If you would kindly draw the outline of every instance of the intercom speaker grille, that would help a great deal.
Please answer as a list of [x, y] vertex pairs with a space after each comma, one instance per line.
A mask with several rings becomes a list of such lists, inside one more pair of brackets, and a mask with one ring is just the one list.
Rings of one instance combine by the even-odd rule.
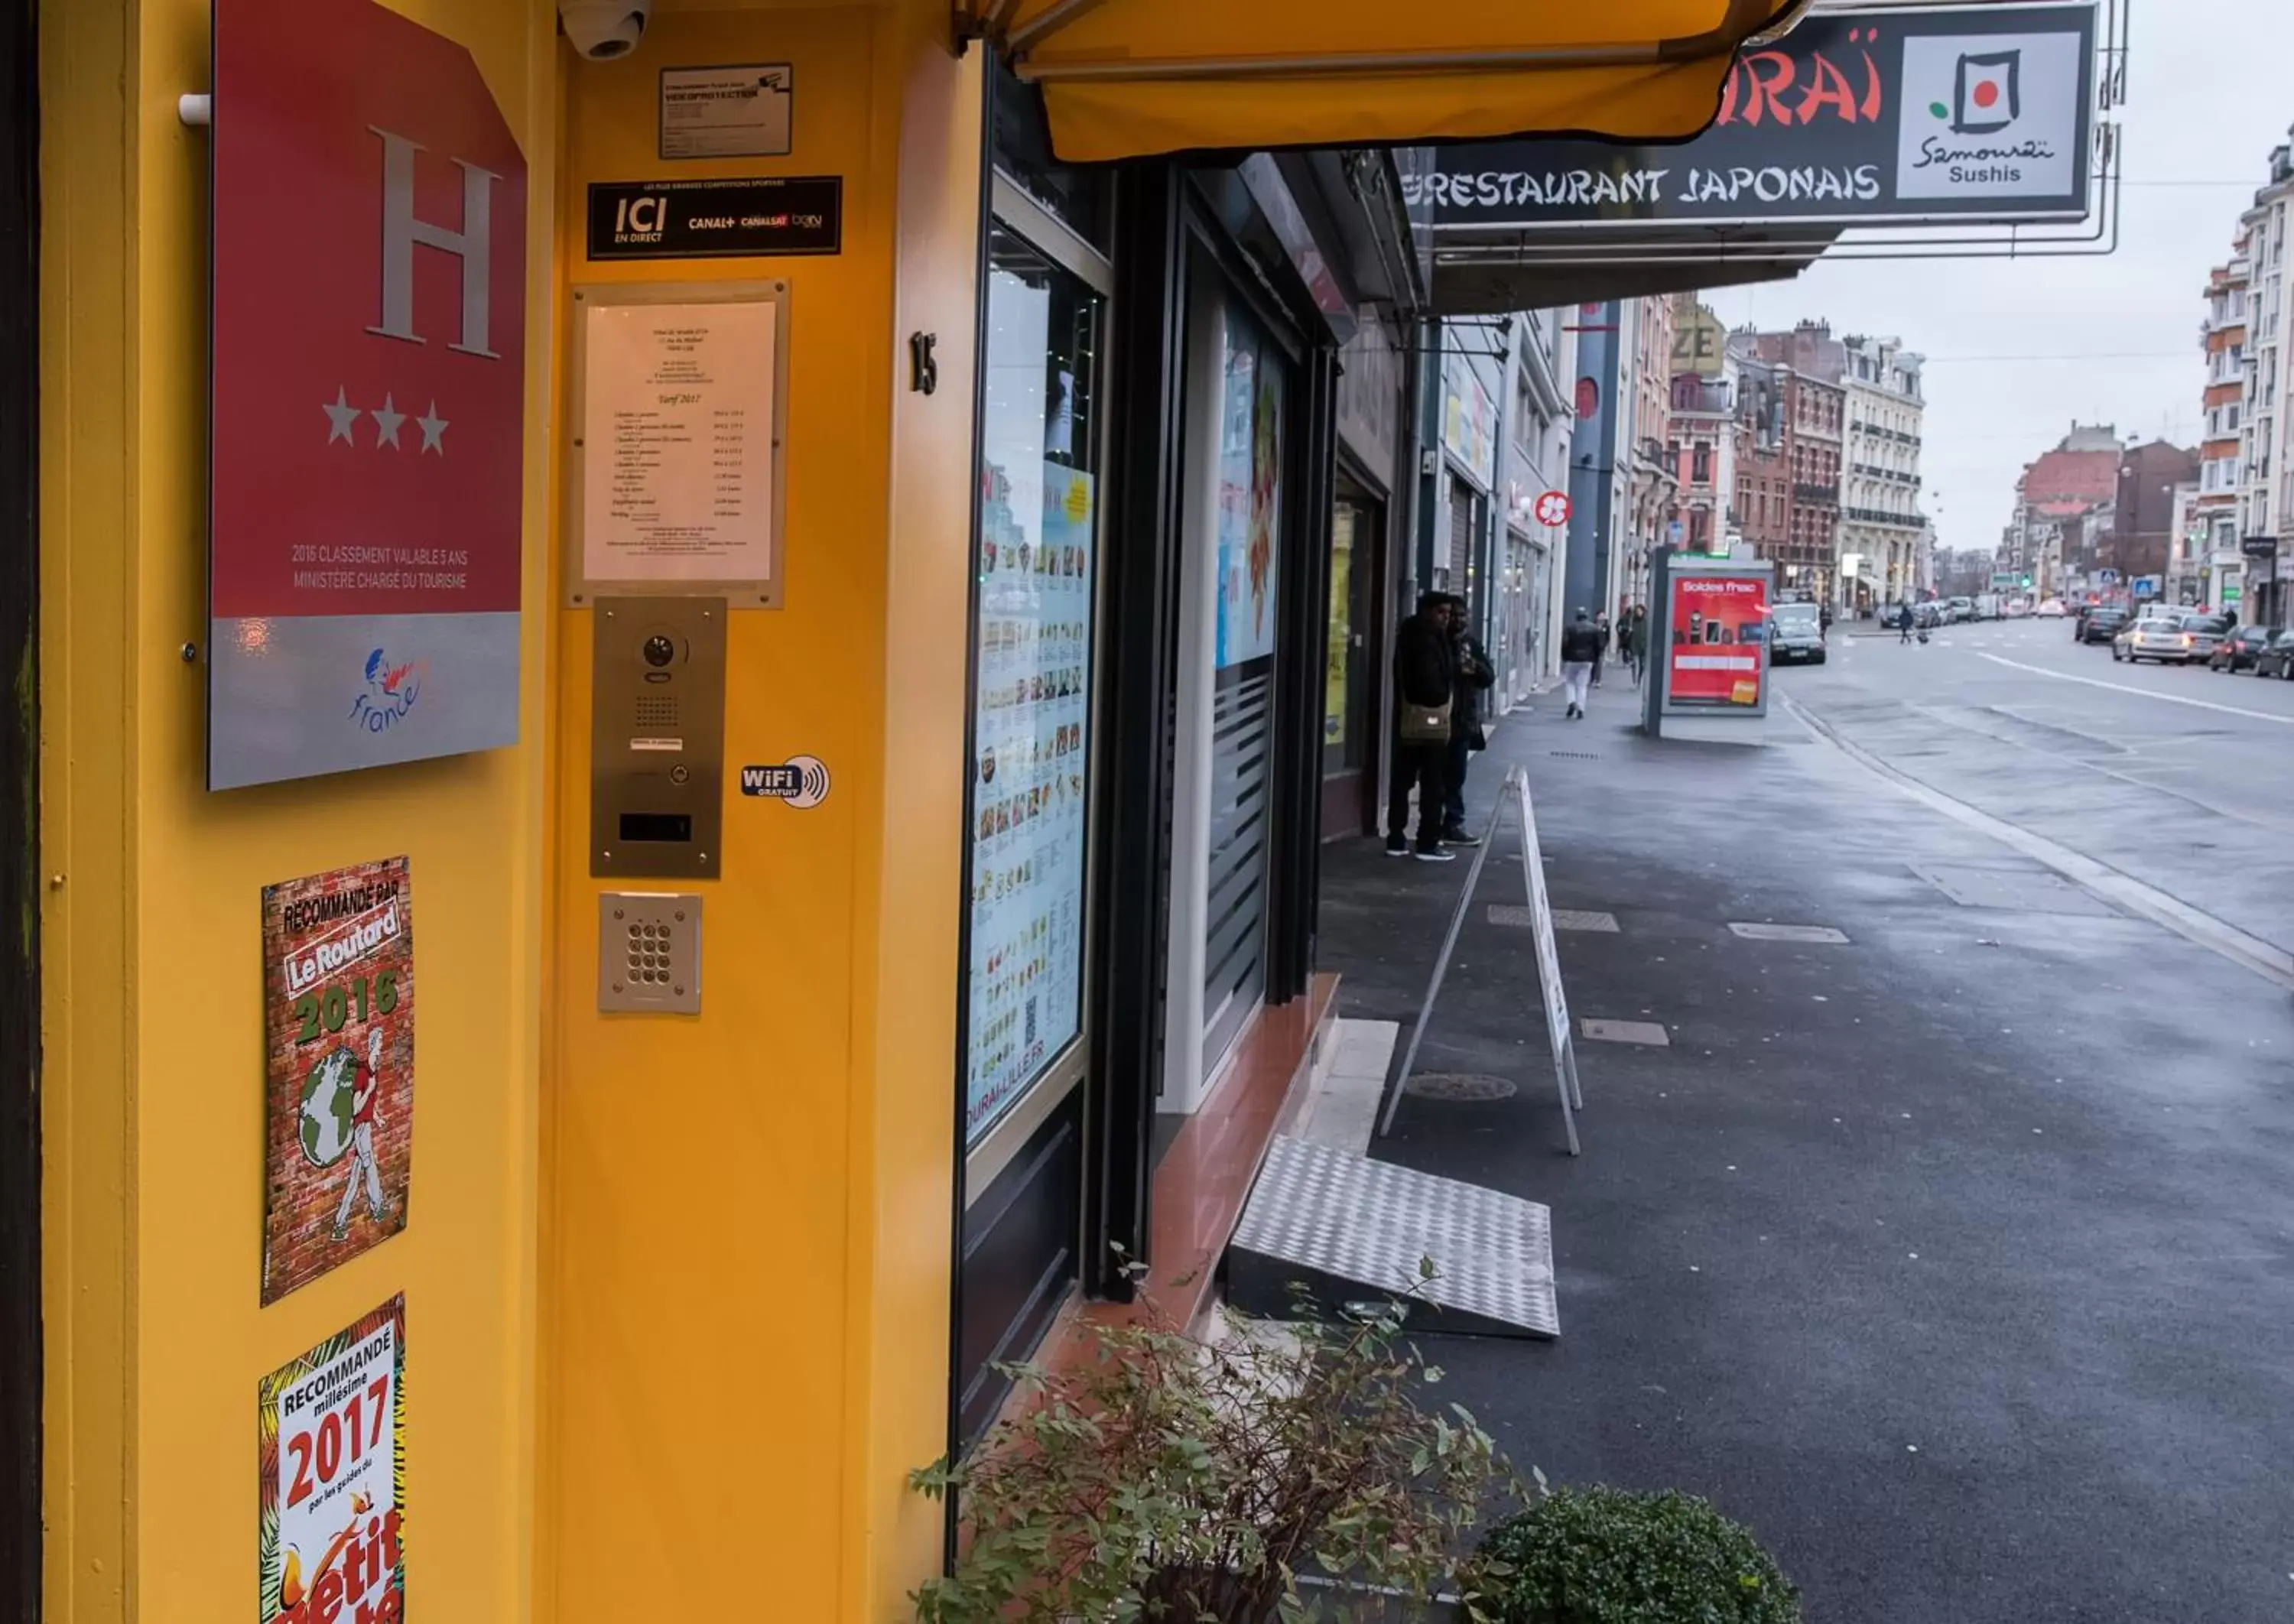
[[675, 729], [679, 724], [679, 703], [675, 696], [641, 696], [634, 702], [634, 721], [640, 729]]

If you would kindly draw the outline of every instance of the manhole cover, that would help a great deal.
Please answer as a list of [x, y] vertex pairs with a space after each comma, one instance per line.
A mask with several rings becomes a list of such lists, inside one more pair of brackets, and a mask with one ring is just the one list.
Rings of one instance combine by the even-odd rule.
[[1913, 864], [1910, 871], [1962, 906], [2029, 914], [2111, 918], [2116, 912], [2105, 903], [2050, 872], [2031, 868], [1924, 864]]
[[1411, 1077], [1405, 1085], [1406, 1092], [1421, 1098], [1454, 1102], [1487, 1102], [1510, 1098], [1517, 1092], [1517, 1085], [1508, 1079], [1488, 1075], [1443, 1073], [1420, 1073]]
[[1826, 927], [1750, 922], [1730, 922], [1728, 928], [1738, 937], [1756, 940], [1831, 944], [1847, 944], [1850, 939], [1843, 932]]
[[1665, 1026], [1656, 1022], [1587, 1018], [1581, 1020], [1581, 1033], [1587, 1040], [1669, 1047], [1670, 1040]]

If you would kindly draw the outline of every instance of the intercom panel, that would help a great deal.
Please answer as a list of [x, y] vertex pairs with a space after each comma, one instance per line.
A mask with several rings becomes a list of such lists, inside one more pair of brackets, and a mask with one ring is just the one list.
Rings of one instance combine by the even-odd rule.
[[594, 605], [591, 874], [598, 877], [714, 878], [720, 873], [727, 605], [721, 597], [599, 598]]

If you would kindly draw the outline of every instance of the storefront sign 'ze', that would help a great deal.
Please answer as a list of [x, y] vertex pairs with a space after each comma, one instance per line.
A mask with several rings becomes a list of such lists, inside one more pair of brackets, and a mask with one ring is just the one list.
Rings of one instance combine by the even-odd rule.
[[517, 742], [524, 464], [525, 161], [468, 51], [370, 0], [217, 0], [215, 13], [209, 786], [223, 789], [498, 747]]

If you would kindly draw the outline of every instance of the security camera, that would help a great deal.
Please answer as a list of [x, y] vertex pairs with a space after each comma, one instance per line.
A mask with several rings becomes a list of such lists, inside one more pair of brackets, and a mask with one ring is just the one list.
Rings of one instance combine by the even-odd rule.
[[654, 0], [559, 0], [558, 9], [562, 29], [572, 45], [584, 58], [592, 61], [613, 61], [630, 54], [641, 41], [652, 12]]

